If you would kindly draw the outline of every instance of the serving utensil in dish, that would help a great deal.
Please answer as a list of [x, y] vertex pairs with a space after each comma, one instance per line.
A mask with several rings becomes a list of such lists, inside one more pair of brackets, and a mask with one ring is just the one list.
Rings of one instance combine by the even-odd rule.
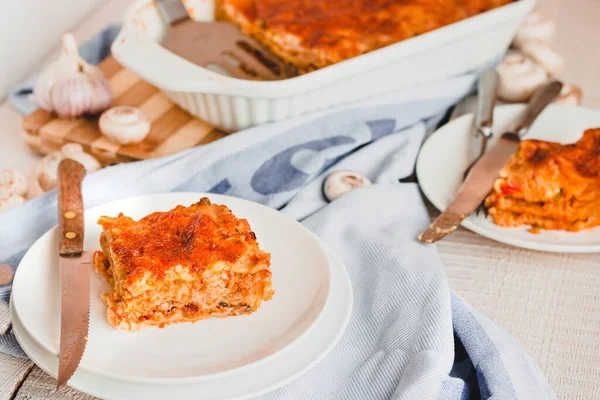
[[[425, 143], [419, 155], [416, 170], [420, 186], [425, 195], [438, 210], [443, 211], [450, 205], [463, 182], [462, 175], [469, 162], [464, 156], [471, 144], [470, 137], [473, 121], [473, 114], [467, 114], [455, 119], [434, 132]], [[538, 235], [528, 232], [529, 226], [509, 228], [496, 225], [491, 218], [479, 213], [478, 215], [472, 214], [462, 221], [461, 225], [472, 231], [494, 240], [515, 246], [541, 251], [583, 253], [600, 252], [600, 227], [574, 232], [542, 230]], [[600, 111], [592, 109], [552, 104], [537, 118], [525, 138], [562, 143], [573, 143], [580, 139], [584, 130], [600, 126]], [[494, 132], [505, 132], [513, 128], [516, 121], [522, 118], [526, 106], [521, 104], [497, 106], [494, 113]], [[493, 146], [499, 139], [499, 135], [494, 135], [488, 145]], [[444, 165], [441, 169], [439, 160], [443, 158]]]
[[[215, 203], [224, 204], [237, 216], [248, 220], [262, 248], [271, 254], [271, 267], [274, 297], [253, 314], [222, 319], [216, 318], [135, 332], [117, 330], [107, 322], [106, 309], [99, 295], [110, 288], [102, 276], [92, 275], [90, 325], [86, 350], [74, 377], [81, 371], [115, 381], [158, 385], [195, 384], [201, 382], [229, 382], [230, 390], [239, 390], [227, 378], [272, 366], [273, 378], [251, 386], [254, 391], [285, 381], [300, 371], [305, 371], [317, 359], [325, 355], [344, 330], [352, 307], [351, 288], [347, 273], [332, 261], [321, 241], [297, 222], [270, 208], [251, 202], [227, 196], [197, 193], [168, 193], [125, 199], [86, 210], [85, 248], [91, 251], [99, 249], [98, 239], [102, 228], [95, 223], [100, 215], [115, 215], [122, 212], [136, 219], [155, 211], [166, 211], [180, 204], [192, 204], [205, 195]], [[59, 315], [57, 262], [52, 256], [56, 251], [57, 228], [53, 228], [36, 242], [24, 257], [17, 271], [13, 287], [13, 306], [25, 330], [39, 346], [54, 357], [58, 354]], [[318, 345], [299, 366], [287, 356], [291, 352], [307, 352], [308, 337], [316, 337]], [[339, 316], [323, 325], [319, 323], [332, 304]]]
[[[192, 114], [225, 131], [233, 131], [260, 124], [280, 120], [406, 88], [442, 79], [471, 71], [495, 60], [505, 52], [522, 21], [534, 6], [534, 0], [520, 0], [433, 31], [315, 71], [287, 79], [271, 81], [257, 81], [233, 78], [214, 72], [190, 62], [165, 49], [161, 44], [169, 33], [170, 25], [162, 16], [152, 0], [138, 0], [127, 10], [122, 29], [111, 50], [117, 61], [147, 81], [161, 89], [179, 105]], [[199, 2], [192, 14], [197, 21], [214, 21], [214, 2], [208, 0]]]
[[163, 44], [168, 50], [181, 57], [198, 65], [229, 76], [241, 79], [255, 79], [268, 80], [283, 79], [296, 75], [290, 67], [256, 40], [242, 33], [238, 27], [231, 23], [220, 21], [196, 21], [190, 18], [182, 0], [155, 0], [165, 19], [169, 22], [170, 28]]

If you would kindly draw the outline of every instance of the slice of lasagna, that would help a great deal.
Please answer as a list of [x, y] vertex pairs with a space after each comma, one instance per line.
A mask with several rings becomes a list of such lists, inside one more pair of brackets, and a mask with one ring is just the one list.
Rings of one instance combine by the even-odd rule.
[[183, 322], [193, 322], [213, 316], [224, 317], [253, 313], [260, 307], [262, 301], [270, 300], [273, 294], [271, 284], [270, 255], [259, 248], [255, 235], [246, 219], [237, 219], [227, 207], [210, 203], [209, 199], [204, 198], [189, 207], [178, 206], [168, 212], [155, 212], [137, 221], [121, 214], [115, 218], [103, 216], [97, 222], [104, 228], [99, 240], [103, 251], [94, 254], [94, 265], [107, 278], [112, 290], [101, 295], [107, 307], [108, 321], [117, 328], [133, 331], [153, 326], [163, 327], [168, 324]]
[[436, 29], [509, 3], [514, 0], [310, 0], [217, 0], [217, 19], [227, 20], [239, 26], [245, 34], [252, 36], [285, 61], [297, 67], [301, 73], [324, 67], [371, 51]]
[[585, 131], [582, 138], [574, 144], [562, 145], [558, 143], [531, 140], [523, 141], [519, 149], [500, 172], [500, 178], [495, 182], [493, 190], [484, 203], [495, 223], [501, 226], [512, 227], [522, 225], [531, 225], [531, 232], [537, 232], [541, 229], [547, 229], [575, 231], [600, 225], [600, 129], [590, 129]]

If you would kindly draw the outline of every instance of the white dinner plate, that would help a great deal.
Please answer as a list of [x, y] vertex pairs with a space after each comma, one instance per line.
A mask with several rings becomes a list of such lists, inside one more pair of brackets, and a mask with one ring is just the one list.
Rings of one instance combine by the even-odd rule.
[[[129, 332], [115, 329], [107, 322], [106, 309], [99, 296], [108, 289], [108, 284], [97, 272], [92, 275], [90, 326], [89, 339], [79, 368], [109, 377], [139, 382], [167, 383], [209, 380], [261, 365], [280, 353], [284, 353], [313, 329], [330, 297], [331, 281], [331, 264], [319, 239], [299, 223], [270, 208], [249, 201], [222, 195], [195, 193], [168, 193], [124, 199], [89, 209], [85, 213], [85, 250], [91, 251], [99, 250], [99, 236], [102, 229], [95, 223], [100, 215], [116, 216], [120, 212], [137, 219], [155, 211], [166, 211], [179, 204], [190, 205], [206, 195], [214, 203], [227, 205], [237, 217], [246, 218], [256, 234], [260, 247], [271, 254], [271, 269], [275, 294], [272, 300], [264, 303], [258, 311], [251, 315], [171, 325], [163, 329], [153, 328], [138, 332]], [[60, 324], [59, 267], [57, 249], [58, 231], [56, 226], [39, 239], [24, 256], [17, 270], [13, 285], [12, 297], [15, 310], [28, 334], [50, 354], [58, 354]], [[319, 348], [319, 354], [325, 351], [330, 343], [324, 341]], [[350, 305], [346, 304], [340, 312], [349, 313]]]
[[[441, 212], [450, 204], [462, 182], [463, 174], [472, 159], [468, 156], [474, 144], [473, 114], [468, 114], [451, 121], [432, 134], [423, 146], [418, 159], [416, 169], [420, 186], [426, 196]], [[538, 235], [527, 231], [528, 227], [505, 228], [495, 225], [490, 217], [485, 217], [482, 212], [478, 216], [473, 213], [461, 223], [464, 227], [491, 239], [508, 244], [530, 249], [552, 252], [600, 252], [600, 227], [576, 232], [553, 231], [543, 230]], [[600, 111], [590, 109], [552, 104], [538, 118], [525, 138], [559, 142], [564, 144], [576, 142], [582, 136], [584, 129], [600, 127]], [[525, 109], [525, 105], [505, 105], [496, 107], [494, 114], [494, 138], [491, 143], [492, 146], [501, 134], [512, 127], [515, 122]]]
[[[78, 368], [67, 384], [72, 387], [83, 392], [106, 400], [127, 399], [161, 400], [168, 399], [239, 400], [250, 398], [266, 393], [293, 381], [320, 361], [339, 340], [348, 322], [352, 306], [352, 289], [347, 272], [339, 260], [331, 254], [328, 254], [331, 265], [332, 284], [330, 294], [330, 298], [314, 328], [300, 339], [296, 345], [278, 353], [260, 365], [251, 366], [243, 371], [238, 370], [229, 374], [218, 376], [214, 379], [174, 384], [163, 384], [154, 382], [142, 383], [100, 375], [83, 368]], [[45, 349], [31, 337], [23, 325], [11, 302], [11, 316], [14, 332], [18, 342], [32, 361], [52, 377], [57, 377], [58, 357]]]

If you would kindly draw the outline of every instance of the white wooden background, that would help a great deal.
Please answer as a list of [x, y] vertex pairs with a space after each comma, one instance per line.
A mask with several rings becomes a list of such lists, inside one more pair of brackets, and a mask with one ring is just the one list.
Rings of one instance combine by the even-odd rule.
[[[507, 329], [536, 360], [560, 399], [600, 399], [600, 257], [593, 255], [550, 254], [519, 249], [497, 243], [461, 229], [438, 245], [441, 258], [446, 268], [452, 289], [486, 315]], [[567, 59], [567, 67], [562, 77], [566, 82], [579, 84], [584, 90], [584, 105], [600, 109], [600, 53], [598, 41], [600, 37], [600, 0], [538, 0], [540, 10], [557, 21], [559, 33], [554, 47]], [[68, 388], [54, 391], [55, 381], [30, 362], [0, 354], [0, 399], [89, 399], [90, 397]], [[0, 168], [11, 167], [29, 173], [33, 170], [39, 158], [28, 152], [20, 138], [20, 116], [5, 103], [0, 106]], [[109, 0], [80, 24], [75, 33], [80, 40], [86, 39], [109, 22], [118, 22], [129, 1]], [[5, 320], [1, 315], [7, 312], [6, 305], [0, 304], [0, 321]], [[438, 212], [431, 208], [431, 213], [434, 217]], [[0, 323], [0, 333], [5, 328]]]

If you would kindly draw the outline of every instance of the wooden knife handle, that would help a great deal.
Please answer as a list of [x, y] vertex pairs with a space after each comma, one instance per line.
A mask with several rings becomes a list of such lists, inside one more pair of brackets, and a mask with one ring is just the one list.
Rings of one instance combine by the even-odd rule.
[[62, 256], [79, 255], [83, 252], [84, 230], [84, 222], [83, 203], [81, 191], [81, 185], [86, 172], [83, 165], [71, 159], [63, 159], [58, 166], [58, 218], [60, 235], [59, 244], [59, 254]]

